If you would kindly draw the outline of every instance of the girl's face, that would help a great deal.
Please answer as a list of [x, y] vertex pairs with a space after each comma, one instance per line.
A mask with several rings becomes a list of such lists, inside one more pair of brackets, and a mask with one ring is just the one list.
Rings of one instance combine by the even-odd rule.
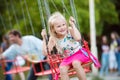
[[55, 33], [59, 36], [65, 36], [67, 33], [67, 26], [66, 21], [60, 18], [58, 18], [54, 23], [54, 29]]
[[102, 38], [103, 43], [107, 43], [107, 38], [108, 37], [104, 36]]

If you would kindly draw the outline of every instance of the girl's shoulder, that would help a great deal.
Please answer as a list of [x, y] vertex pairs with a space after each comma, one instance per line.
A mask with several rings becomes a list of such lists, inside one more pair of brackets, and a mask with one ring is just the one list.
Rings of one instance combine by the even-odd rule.
[[58, 39], [52, 36], [50, 36], [49, 39], [50, 42], [55, 43], [56, 43], [57, 40]]

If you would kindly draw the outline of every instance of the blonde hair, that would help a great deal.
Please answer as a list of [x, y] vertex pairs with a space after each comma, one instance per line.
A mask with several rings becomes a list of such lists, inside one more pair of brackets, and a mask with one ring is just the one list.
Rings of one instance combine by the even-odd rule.
[[[50, 36], [51, 36], [55, 39], [52, 40], [55, 41], [54, 47], [55, 45], [58, 51], [58, 53], [63, 53], [61, 52], [62, 50], [56, 43], [57, 37], [56, 33], [54, 29], [54, 24], [56, 20], [61, 19], [65, 21], [67, 25], [67, 22], [64, 16], [59, 12], [54, 12], [56, 13], [53, 13], [50, 17], [48, 21], [49, 30]], [[53, 45], [53, 44], [52, 43], [52, 45]]]
[[49, 31], [50, 35], [56, 37], [57, 37], [55, 32], [54, 29], [54, 23], [58, 18], [63, 19], [66, 23], [67, 25], [67, 22], [64, 16], [59, 12], [54, 12], [56, 13], [53, 13], [50, 17], [48, 21]]

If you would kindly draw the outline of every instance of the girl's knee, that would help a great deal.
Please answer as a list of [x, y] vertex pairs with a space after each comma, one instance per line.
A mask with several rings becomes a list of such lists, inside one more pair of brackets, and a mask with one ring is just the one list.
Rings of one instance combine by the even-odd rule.
[[80, 61], [73, 61], [72, 64], [73, 68], [80, 68], [78, 67], [82, 66]]
[[68, 73], [68, 68], [64, 66], [60, 66], [59, 68], [60, 70], [60, 74], [64, 74], [63, 75]]

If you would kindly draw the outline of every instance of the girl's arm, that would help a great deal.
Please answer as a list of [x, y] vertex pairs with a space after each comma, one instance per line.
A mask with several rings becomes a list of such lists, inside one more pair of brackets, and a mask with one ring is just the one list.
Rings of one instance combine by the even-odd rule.
[[70, 25], [69, 30], [71, 34], [76, 41], [80, 41], [81, 39], [81, 35], [77, 28], [76, 29], [75, 23], [75, 19], [72, 17], [71, 16], [69, 21]]
[[[55, 37], [54, 39], [51, 35], [49, 38], [48, 44], [46, 44], [46, 35], [47, 37], [46, 30], [44, 28], [41, 33], [41, 34], [43, 38], [43, 47], [42, 51], [45, 56], [49, 54], [47, 53], [51, 53], [51, 50], [52, 52], [54, 45], [55, 47], [56, 42], [55, 44]], [[47, 50], [48, 48], [48, 52]]]
[[46, 39], [47, 33], [46, 35], [46, 30], [44, 28], [41, 33], [43, 40], [42, 51], [45, 56], [48, 54], [47, 51]]
[[47, 51], [46, 40], [43, 39], [43, 46], [41, 47], [43, 47], [42, 51], [45, 56], [49, 55], [48, 54]]
[[50, 53], [53, 49], [53, 48], [56, 44], [55, 38], [52, 36], [50, 36], [48, 43], [48, 50]]

